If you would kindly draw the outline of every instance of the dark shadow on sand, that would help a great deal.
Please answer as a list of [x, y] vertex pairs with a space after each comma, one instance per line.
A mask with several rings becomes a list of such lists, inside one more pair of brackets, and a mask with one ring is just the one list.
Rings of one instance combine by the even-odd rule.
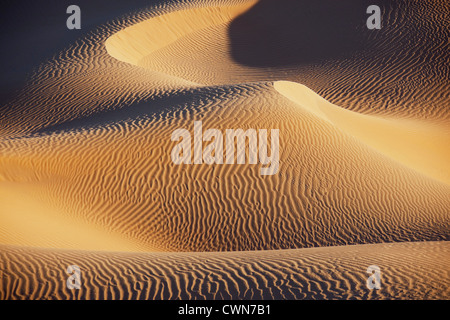
[[232, 57], [240, 64], [256, 67], [271, 67], [313, 63], [348, 56], [355, 52], [363, 50], [369, 47], [369, 36], [371, 31], [366, 28], [366, 21], [369, 16], [366, 12], [368, 5], [386, 2], [386, 0], [379, 1], [357, 0], [262, 0], [247, 12], [232, 21], [229, 31]]
[[[156, 117], [159, 118], [164, 117], [164, 113], [178, 112], [178, 116], [183, 117], [184, 112], [188, 113], [190, 108], [201, 108], [202, 103], [205, 99], [209, 101], [217, 101], [218, 106], [222, 95], [228, 94], [232, 94], [233, 87], [223, 87], [204, 87], [173, 92], [167, 92], [162, 96], [155, 96], [150, 99], [129, 105], [123, 105], [114, 109], [101, 110], [91, 114], [56, 124], [47, 126], [30, 133], [31, 136], [49, 135], [55, 133], [85, 130], [140, 119]], [[168, 118], [172, 115], [166, 115]]]
[[[5, 103], [15, 95], [16, 91], [24, 86], [28, 77], [34, 69], [51, 58], [65, 48], [71, 45], [78, 39], [86, 35], [97, 27], [128, 12], [156, 4], [165, 0], [133, 0], [123, 1], [101, 0], [79, 0], [75, 1], [69, 0], [47, 0], [43, 1], [23, 0], [3, 0], [0, 12], [0, 43], [2, 47], [0, 51], [0, 112]], [[82, 30], [67, 30], [66, 21], [69, 16], [66, 12], [68, 6], [74, 4], [80, 6]]]

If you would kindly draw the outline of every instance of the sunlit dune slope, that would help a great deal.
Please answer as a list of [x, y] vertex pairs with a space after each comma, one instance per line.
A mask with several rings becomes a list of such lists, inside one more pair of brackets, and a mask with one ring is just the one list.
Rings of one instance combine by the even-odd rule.
[[175, 42], [183, 37], [196, 31], [230, 22], [239, 15], [246, 11], [258, 1], [252, 0], [250, 1], [237, 1], [233, 4], [218, 6], [209, 6], [176, 11], [153, 18], [127, 28], [113, 35], [105, 42], [105, 46], [109, 54], [121, 61], [137, 65], [142, 58], [159, 49]]
[[[110, 113], [111, 123], [97, 123], [90, 116], [69, 132], [54, 132], [39, 136], [2, 141], [2, 180], [33, 185], [58, 208], [61, 217], [75, 217], [88, 224], [98, 226], [109, 232], [140, 243], [142, 249], [197, 251], [272, 249], [393, 241], [446, 239], [448, 235], [449, 186], [405, 166], [366, 143], [366, 134], [363, 129], [359, 138], [347, 133], [353, 115], [333, 115], [335, 108], [310, 90], [294, 85], [296, 92], [303, 90], [295, 103], [279, 93], [270, 82], [235, 86], [205, 87], [184, 93], [184, 103], [173, 103], [155, 110], [148, 104], [129, 107], [118, 114]], [[204, 130], [215, 128], [224, 132], [229, 128], [280, 129], [280, 164], [278, 174], [263, 177], [260, 173], [261, 165], [192, 165], [174, 165], [170, 155], [176, 143], [170, 139], [175, 129], [184, 128], [193, 133], [193, 120], [202, 120]], [[135, 119], [121, 117], [140, 110]], [[16, 214], [17, 210], [10, 206], [8, 214]], [[8, 244], [14, 244], [14, 237], [8, 236]], [[103, 249], [114, 250], [113, 244]], [[58, 240], [47, 244], [54, 247]]]
[[443, 125], [437, 125], [423, 121], [415, 120], [397, 119], [390, 117], [370, 116], [343, 109], [335, 106], [325, 100], [313, 95], [312, 91], [301, 85], [295, 83], [282, 81], [275, 83], [276, 90], [317, 116], [333, 124], [339, 129], [353, 136], [389, 157], [395, 160], [445, 183], [450, 184], [450, 168], [447, 163], [450, 158], [450, 130]]

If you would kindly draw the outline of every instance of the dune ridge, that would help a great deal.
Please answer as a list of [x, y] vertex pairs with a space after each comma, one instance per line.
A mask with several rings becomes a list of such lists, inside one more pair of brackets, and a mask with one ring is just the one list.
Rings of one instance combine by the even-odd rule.
[[[0, 116], [0, 247], [1, 299], [172, 299], [184, 298], [353, 299], [425, 298], [440, 299], [448, 297], [448, 255], [450, 192], [448, 109], [448, 92], [442, 80], [418, 93], [421, 101], [430, 101], [422, 111], [408, 105], [414, 97], [398, 95], [391, 102], [386, 92], [377, 92], [377, 80], [384, 89], [386, 79], [358, 78], [359, 72], [376, 70], [376, 63], [348, 58], [311, 65], [277, 66], [250, 66], [237, 63], [230, 49], [233, 40], [227, 32], [237, 20], [257, 9], [260, 1], [218, 1], [170, 2], [131, 13], [100, 27], [37, 69], [28, 86], [5, 107], [7, 111]], [[202, 120], [204, 128], [280, 129], [280, 167], [278, 175], [264, 177], [259, 174], [261, 165], [173, 165], [170, 156], [172, 131], [182, 127], [192, 132], [193, 121]], [[64, 288], [66, 264], [79, 263], [87, 272], [86, 290], [75, 294]], [[378, 262], [386, 272], [386, 290], [371, 294], [364, 286], [365, 268]], [[386, 77], [414, 79], [399, 86], [403, 92], [417, 86], [415, 71], [402, 71], [403, 63], [394, 60]], [[395, 6], [387, 6], [388, 19], [402, 22], [412, 6], [418, 10], [413, 20], [430, 7], [430, 1], [412, 1], [404, 14]], [[437, 25], [435, 60], [443, 59], [440, 39], [447, 32], [442, 24]], [[417, 47], [404, 47], [412, 54], [408, 67], [421, 66], [424, 62]], [[388, 29], [385, 35], [403, 39], [396, 31]], [[436, 29], [419, 29], [425, 38]], [[360, 86], [364, 94], [354, 96], [354, 87]], [[380, 50], [392, 54], [388, 42]], [[435, 7], [443, 7], [446, 3], [438, 1]], [[392, 108], [383, 111], [385, 102]], [[303, 79], [306, 86], [294, 81]]]
[[[450, 102], [448, 77], [450, 70], [448, 59], [448, 39], [450, 33], [444, 13], [449, 11], [446, 1], [380, 1], [379, 5], [383, 8], [383, 28], [376, 32], [368, 32], [360, 13], [365, 11], [370, 1], [343, 0], [340, 5], [333, 0], [316, 2], [280, 0], [279, 5], [275, 2], [263, 0], [233, 21], [210, 27], [190, 33], [177, 41], [150, 53], [139, 62], [140, 66], [209, 85], [220, 85], [253, 81], [271, 81], [286, 80], [303, 84], [334, 104], [358, 112], [379, 115], [391, 115], [395, 117], [428, 121], [448, 127], [449, 114], [447, 106]], [[302, 62], [301, 58], [309, 52], [311, 44], [320, 48], [324, 41], [334, 40], [328, 34], [336, 34], [334, 30], [347, 20], [351, 20], [355, 28], [342, 30], [343, 42], [351, 42], [352, 46], [344, 56], [338, 55], [332, 45], [323, 45], [328, 55], [311, 61]], [[310, 10], [321, 12], [329, 11], [322, 19], [331, 18], [337, 25], [330, 24], [326, 29], [319, 17], [302, 25], [302, 19], [309, 20]], [[286, 66], [278, 56], [264, 51], [286, 52], [299, 57], [298, 61]], [[286, 24], [283, 19], [284, 12], [298, 12], [300, 18], [295, 19], [294, 15], [286, 15]], [[297, 43], [291, 39], [299, 39], [300, 49], [293, 51], [289, 48]], [[272, 65], [254, 64], [259, 59], [276, 63]], [[316, 31], [327, 38], [323, 41], [315, 35]], [[268, 26], [261, 22], [259, 17], [266, 17]], [[235, 61], [236, 52], [244, 63]], [[358, 45], [358, 41], [364, 44], [363, 49]], [[335, 39], [333, 45], [340, 41]], [[205, 63], [198, 64], [199, 59]], [[309, 8], [303, 11], [302, 6]]]
[[[271, 249], [412, 240], [445, 240], [448, 236], [448, 185], [433, 180], [392, 160], [342, 131], [334, 125], [310, 113], [287, 99], [282, 100], [271, 83], [196, 89], [190, 100], [131, 120], [124, 119], [105, 125], [68, 132], [58, 132], [47, 135], [13, 141], [2, 160], [5, 179], [15, 181], [19, 177], [33, 184], [57, 204], [63, 217], [73, 216], [126, 238], [138, 240], [143, 251], [157, 247], [171, 251], [207, 251]], [[178, 128], [186, 128], [192, 132], [193, 120], [201, 118], [205, 128], [278, 128], [282, 133], [280, 140], [280, 169], [277, 175], [266, 177], [259, 176], [260, 165], [230, 166], [204, 166], [174, 165], [169, 157], [174, 144], [168, 137]], [[244, 108], [248, 116], [237, 120], [235, 114]], [[28, 168], [35, 176], [26, 175], [14, 168]], [[312, 104], [318, 96], [308, 90]], [[360, 163], [365, 163], [364, 170], [357, 174]], [[114, 245], [103, 248], [114, 251]], [[80, 161], [80, 159], [96, 159], [96, 161]], [[324, 159], [324, 155], [334, 155], [329, 159]], [[252, 189], [242, 187], [251, 184]]]
[[254, 0], [252, 1], [234, 1], [241, 4], [230, 6], [220, 6], [214, 7], [210, 6], [176, 11], [153, 18], [127, 28], [115, 34], [107, 39], [105, 46], [109, 54], [117, 59], [131, 64], [138, 65], [139, 61], [154, 51], [168, 45], [189, 34], [199, 30], [229, 22], [234, 18], [246, 11], [258, 1]]
[[450, 145], [450, 135], [444, 126], [429, 124], [423, 121], [417, 121], [365, 115], [334, 106], [323, 99], [316, 98], [316, 102], [305, 101], [305, 87], [295, 83], [281, 81], [274, 84], [275, 89], [291, 100], [303, 106], [316, 115], [334, 124], [344, 131], [352, 135], [383, 153], [383, 154], [433, 178], [448, 184], [450, 183], [450, 172], [447, 165], [447, 161], [450, 157], [450, 149], [445, 146]]

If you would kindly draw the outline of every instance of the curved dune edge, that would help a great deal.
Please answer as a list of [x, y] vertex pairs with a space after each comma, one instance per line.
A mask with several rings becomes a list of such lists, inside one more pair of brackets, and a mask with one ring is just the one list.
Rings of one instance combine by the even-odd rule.
[[[381, 155], [328, 122], [281, 96], [270, 83], [220, 87], [205, 87], [193, 90], [178, 103], [138, 119], [117, 118], [113, 123], [34, 137], [12, 140], [0, 162], [4, 180], [17, 183], [24, 195], [28, 184], [36, 188], [45, 202], [57, 205], [59, 218], [65, 221], [68, 229], [75, 216], [89, 225], [99, 226], [112, 235], [119, 234], [124, 240], [133, 239], [140, 247], [128, 251], [181, 251], [190, 252], [282, 249], [400, 241], [444, 240], [448, 238], [448, 186], [423, 176]], [[260, 176], [259, 165], [176, 166], [171, 162], [170, 153], [174, 145], [170, 138], [172, 132], [180, 127], [192, 130], [192, 120], [201, 118], [206, 128], [277, 128], [281, 129], [280, 144], [289, 147], [280, 149], [281, 164], [279, 174], [271, 176]], [[45, 247], [64, 248], [92, 249], [92, 245], [81, 244], [78, 240], [66, 247], [70, 233], [46, 233], [44, 228], [26, 232], [20, 223], [0, 225], [8, 229], [2, 241], [9, 244], [28, 244], [34, 241]], [[20, 200], [12, 203], [19, 192], [2, 202], [2, 208], [18, 220], [27, 218]], [[97, 249], [116, 251], [116, 242], [97, 242]], [[152, 104], [141, 104], [138, 109], [151, 110]], [[312, 110], [317, 96], [311, 92]], [[235, 116], [244, 111], [248, 115], [242, 119]], [[44, 226], [49, 219], [47, 214], [41, 217]], [[125, 108], [121, 114], [127, 116], [132, 109]], [[46, 207], [35, 205], [37, 211]]]
[[[35, 249], [0, 245], [0, 269], [1, 281], [0, 300], [43, 299], [86, 300], [101, 299], [136, 300], [219, 299], [368, 299], [447, 299], [450, 295], [450, 280], [447, 267], [450, 262], [450, 242], [419, 242], [415, 243], [393, 243], [287, 250], [217, 253], [124, 253], [86, 252], [69, 250]], [[65, 271], [69, 265], [78, 265], [81, 271], [81, 290], [68, 290], [65, 284], [69, 275]], [[373, 264], [380, 268], [381, 289], [369, 290], [366, 286], [367, 268]]]
[[[360, 112], [372, 114], [390, 115], [410, 119], [424, 119], [448, 127], [449, 85], [445, 80], [448, 73], [448, 63], [440, 63], [446, 60], [447, 33], [440, 13], [445, 12], [444, 1], [423, 1], [419, 4], [411, 1], [402, 1], [402, 10], [394, 5], [387, 8], [386, 17], [386, 28], [374, 33], [355, 32], [356, 36], [369, 37], [374, 49], [369, 52], [359, 51], [353, 56], [321, 62], [315, 65], [294, 65], [288, 68], [258, 68], [241, 65], [232, 58], [231, 47], [245, 53], [247, 48], [252, 54], [247, 59], [252, 58], [256, 53], [243, 42], [233, 42], [228, 31], [233, 25], [232, 21], [226, 22], [227, 18], [222, 19], [223, 23], [215, 24], [214, 19], [220, 13], [211, 14], [212, 18], [200, 17], [205, 23], [197, 23], [193, 7], [209, 5], [212, 11], [226, 10], [215, 8], [219, 6], [227, 8], [243, 2], [232, 1], [214, 1], [208, 2], [196, 1], [191, 6], [177, 7], [175, 14], [183, 13], [192, 20], [184, 26], [170, 17], [173, 12], [135, 24], [131, 27], [120, 30], [110, 38], [114, 41], [114, 48], [110, 52], [121, 59], [148, 69], [187, 79], [196, 83], [211, 85], [225, 85], [246, 82], [275, 81], [281, 79], [305, 84], [336, 105]], [[271, 17], [271, 6], [257, 5], [249, 9], [248, 16], [257, 21], [258, 17], [251, 14]], [[155, 35], [147, 35], [147, 25], [161, 34], [161, 39], [168, 38], [168, 41], [155, 40], [147, 41]], [[296, 39], [297, 29], [275, 30]], [[267, 38], [263, 33], [254, 35], [262, 41]], [[271, 34], [271, 41], [277, 41], [276, 34]], [[139, 49], [128, 48], [128, 42]], [[419, 30], [410, 27], [421, 24]], [[411, 59], [401, 59], [407, 54]], [[283, 20], [276, 23], [283, 26]], [[287, 45], [280, 43], [280, 49]], [[422, 48], [430, 48], [427, 53]], [[264, 56], [264, 51], [256, 54]], [[406, 29], [411, 32], [401, 32]]]
[[[274, 88], [285, 97], [302, 106], [315, 115], [335, 125], [341, 130], [355, 137], [388, 157], [401, 163], [410, 168], [446, 184], [450, 184], [450, 168], [447, 161], [450, 157], [450, 133], [448, 128], [440, 125], [413, 120], [386, 118], [361, 114], [335, 106], [301, 84], [287, 81], [274, 81]], [[169, 13], [144, 21], [120, 31], [109, 38], [105, 43], [107, 51], [111, 56], [121, 61], [136, 65], [153, 52], [159, 50], [193, 32], [213, 26], [228, 22], [251, 8], [257, 1], [249, 1], [233, 6], [223, 6], [186, 9]], [[183, 79], [189, 82], [193, 79]]]
[[109, 54], [120, 61], [126, 62], [134, 65], [138, 65], [139, 61], [151, 53], [174, 42], [186, 35], [195, 31], [227, 22], [228, 22], [251, 8], [259, 0], [250, 0], [236, 5], [194, 8], [181, 10], [161, 15], [139, 23], [133, 26], [123, 29], [107, 39], [105, 46]]
[[353, 136], [387, 156], [413, 169], [439, 181], [450, 184], [450, 167], [447, 162], [450, 157], [450, 135], [446, 128], [414, 120], [395, 119], [366, 115], [341, 108], [330, 103], [303, 85], [297, 83], [285, 81], [275, 81], [274, 88], [282, 95], [316, 116], [331, 123], [341, 130]]

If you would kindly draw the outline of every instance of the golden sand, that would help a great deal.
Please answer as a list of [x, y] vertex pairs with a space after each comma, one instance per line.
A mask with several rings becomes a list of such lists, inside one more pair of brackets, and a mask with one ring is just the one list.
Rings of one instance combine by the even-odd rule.
[[[449, 297], [448, 289], [450, 181], [450, 132], [448, 122], [449, 85], [444, 80], [449, 65], [441, 65], [441, 81], [425, 71], [420, 47], [401, 47], [413, 57], [409, 61], [391, 60], [385, 78], [375, 79], [376, 62], [357, 52], [363, 59], [336, 58], [322, 62], [284, 66], [251, 66], [238, 62], [232, 53], [233, 40], [228, 32], [236, 21], [261, 8], [256, 1], [196, 1], [151, 8], [114, 20], [43, 65], [34, 74], [29, 84], [10, 103], [0, 121], [0, 299], [76, 299], [277, 298], [440, 299]], [[195, 120], [201, 120], [204, 128], [280, 129], [280, 168], [274, 176], [260, 176], [261, 164], [231, 165], [175, 165], [171, 160], [171, 133], [180, 127], [191, 130]], [[65, 287], [66, 266], [77, 263], [85, 273], [84, 292], [75, 294]], [[365, 268], [376, 263], [384, 272], [384, 289], [377, 295], [365, 289]], [[420, 19], [421, 12], [439, 12], [445, 1], [410, 1], [418, 14], [407, 19]], [[392, 56], [395, 41], [407, 36], [394, 31], [385, 33], [391, 41], [380, 41], [380, 55]], [[445, 22], [437, 16], [429, 22], [436, 29], [424, 28], [418, 31], [425, 40], [431, 33], [445, 32]], [[407, 24], [402, 16], [410, 11], [392, 7], [388, 17]], [[442, 59], [441, 43], [434, 40], [436, 59]], [[383, 94], [394, 78], [396, 95]], [[420, 85], [417, 76], [422, 69], [421, 79], [431, 86]], [[21, 267], [27, 260], [33, 268]], [[236, 46], [245, 52], [245, 43]]]

